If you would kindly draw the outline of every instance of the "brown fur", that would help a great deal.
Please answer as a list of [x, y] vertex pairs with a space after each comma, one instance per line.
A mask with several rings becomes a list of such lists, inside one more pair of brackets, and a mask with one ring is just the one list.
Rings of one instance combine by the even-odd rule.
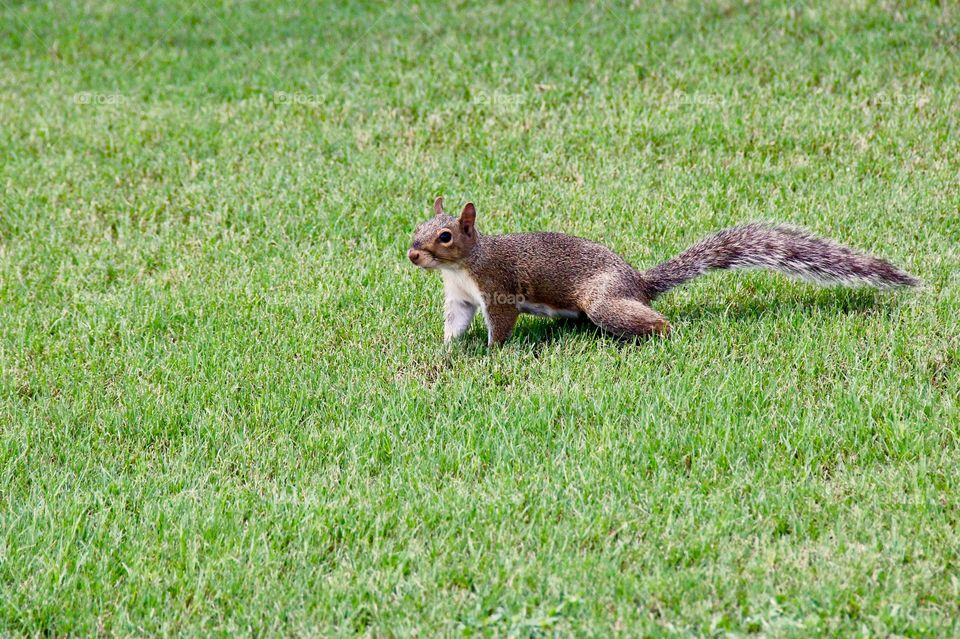
[[[466, 205], [458, 219], [443, 213], [441, 197], [436, 199], [433, 217], [417, 227], [408, 256], [414, 264], [427, 269], [439, 268], [474, 282], [483, 301], [464, 300], [448, 291], [448, 303], [456, 312], [474, 306], [484, 311], [491, 345], [502, 343], [510, 336], [521, 311], [585, 317], [604, 330], [621, 337], [668, 334], [670, 326], [666, 319], [650, 307], [650, 302], [660, 294], [711, 269], [766, 268], [819, 281], [886, 286], [914, 286], [919, 281], [886, 262], [792, 228], [755, 224], [729, 229], [701, 241], [677, 257], [641, 274], [610, 249], [586, 239], [550, 232], [482, 236], [475, 228], [476, 211], [472, 202]], [[450, 327], [448, 337], [464, 330]]]

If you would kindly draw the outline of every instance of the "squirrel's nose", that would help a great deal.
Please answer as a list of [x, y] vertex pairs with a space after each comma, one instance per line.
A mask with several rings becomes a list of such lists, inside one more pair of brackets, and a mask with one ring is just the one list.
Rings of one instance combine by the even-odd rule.
[[407, 254], [412, 263], [416, 264], [419, 260], [420, 256], [420, 252], [414, 249], [410, 249]]

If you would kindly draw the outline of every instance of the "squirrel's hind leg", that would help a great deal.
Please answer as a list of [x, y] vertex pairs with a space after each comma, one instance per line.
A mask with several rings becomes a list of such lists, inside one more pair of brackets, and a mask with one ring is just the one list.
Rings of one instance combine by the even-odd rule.
[[654, 335], [667, 335], [670, 330], [670, 325], [666, 318], [646, 304], [631, 298], [602, 296], [591, 301], [585, 308], [588, 318], [601, 329], [621, 337], [628, 337]]

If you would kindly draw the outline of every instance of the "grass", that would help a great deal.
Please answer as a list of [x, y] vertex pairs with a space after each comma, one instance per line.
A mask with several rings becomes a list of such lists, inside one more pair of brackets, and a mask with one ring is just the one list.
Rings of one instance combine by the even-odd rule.
[[[499, 4], [228, 2], [0, 2], [0, 636], [257, 635], [723, 635], [816, 636], [957, 634], [960, 615], [960, 381], [958, 246], [960, 239], [960, 15], [955, 5], [916, 2]], [[670, 294], [657, 304], [676, 329], [671, 339], [626, 345], [590, 331], [525, 316], [507, 346], [489, 353], [481, 321], [452, 349], [443, 348], [440, 279], [414, 269], [403, 257], [413, 229], [441, 193], [450, 207], [474, 200], [480, 231], [557, 230], [601, 240], [641, 267], [668, 258], [711, 230], [753, 219], [782, 220], [884, 255], [927, 282], [916, 295], [821, 289], [770, 274], [716, 274]]]

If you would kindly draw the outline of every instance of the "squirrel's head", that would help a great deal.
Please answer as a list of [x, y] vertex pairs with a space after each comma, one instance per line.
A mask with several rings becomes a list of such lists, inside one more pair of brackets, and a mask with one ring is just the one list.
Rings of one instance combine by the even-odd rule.
[[407, 254], [412, 263], [425, 269], [452, 267], [467, 258], [475, 248], [478, 236], [475, 226], [476, 209], [473, 203], [466, 203], [458, 219], [443, 212], [443, 198], [437, 198], [434, 204], [434, 216], [417, 227], [414, 233], [412, 245]]

